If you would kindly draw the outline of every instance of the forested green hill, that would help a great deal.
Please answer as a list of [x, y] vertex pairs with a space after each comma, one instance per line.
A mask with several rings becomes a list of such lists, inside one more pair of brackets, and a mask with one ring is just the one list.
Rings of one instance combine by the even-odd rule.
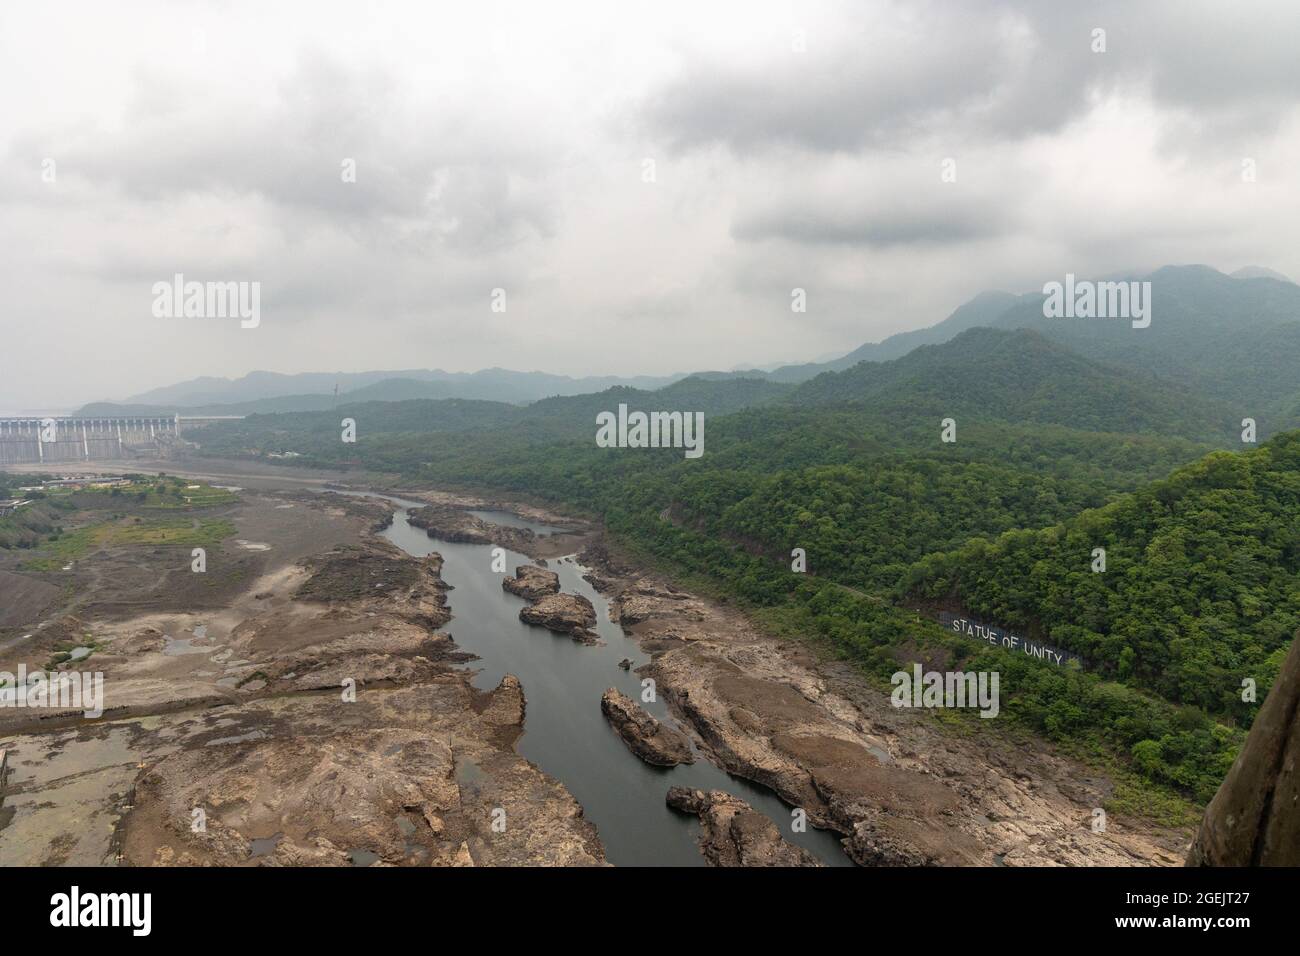
[[925, 345], [897, 360], [881, 363], [864, 362], [842, 372], [825, 373], [799, 386], [788, 401], [801, 405], [848, 403], [867, 405], [883, 416], [913, 416], [927, 413], [932, 419], [974, 417], [1026, 423], [1058, 424], [1087, 430], [1155, 434], [1203, 440], [1226, 440], [1240, 424], [1232, 407], [1204, 399], [1188, 389], [1145, 372], [1120, 369], [1081, 357], [1034, 331], [973, 328], [940, 345]]
[[[1252, 710], [1241, 701], [1242, 679], [1249, 678], [1268, 688], [1300, 622], [1300, 434], [1293, 431], [1247, 453], [1215, 453], [1106, 506], [1045, 529], [1008, 531], [993, 541], [975, 540], [958, 549], [922, 559], [905, 575], [902, 588], [908, 595], [940, 600], [1044, 638], [1083, 656], [1098, 673], [1156, 692], [1167, 699], [1246, 719]], [[1105, 549], [1106, 571], [1093, 572], [1093, 548]]]
[[1024, 296], [991, 324], [1004, 329], [1033, 328], [1079, 355], [1123, 368], [1152, 373], [1211, 398], [1231, 403], [1236, 419], [1250, 415], [1272, 431], [1298, 427], [1300, 419], [1285, 416], [1279, 402], [1295, 392], [1300, 379], [1300, 285], [1271, 278], [1235, 278], [1205, 266], [1167, 266], [1143, 278], [1151, 283], [1152, 319], [1149, 328], [1135, 329], [1125, 321], [1048, 318], [1042, 314], [1042, 295]]
[[[470, 432], [493, 435], [492, 442], [522, 448], [541, 443], [594, 436], [597, 413], [616, 410], [620, 402], [641, 410], [691, 410], [714, 416], [779, 400], [789, 394], [791, 387], [759, 379], [734, 378], [714, 381], [691, 376], [653, 392], [619, 385], [597, 393], [544, 399], [527, 406], [467, 399], [413, 400], [390, 402], [344, 403], [328, 411], [252, 415], [242, 420], [210, 426], [193, 435], [211, 455], [252, 455], [291, 452], [314, 463], [334, 464], [355, 460], [359, 444], [378, 450], [373, 440], [382, 436], [387, 447], [384, 459], [398, 466], [428, 460], [429, 454], [418, 451], [422, 442], [428, 450], [438, 446], [418, 436]], [[357, 445], [341, 443], [341, 422], [345, 417], [356, 421]], [[406, 460], [394, 447], [409, 448], [411, 457]]]

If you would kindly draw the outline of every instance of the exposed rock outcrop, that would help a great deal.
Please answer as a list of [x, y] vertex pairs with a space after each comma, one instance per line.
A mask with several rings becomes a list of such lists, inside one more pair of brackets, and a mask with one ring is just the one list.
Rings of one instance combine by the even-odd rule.
[[593, 606], [588, 599], [580, 595], [558, 593], [544, 596], [534, 604], [521, 609], [519, 616], [523, 622], [542, 626], [554, 632], [568, 634], [576, 640], [594, 644], [599, 640], [592, 630], [596, 623], [596, 614]]
[[[507, 673], [495, 690], [484, 693], [471, 686], [469, 672], [449, 666], [466, 657], [447, 636], [428, 630], [431, 619], [448, 616], [439, 555], [415, 559], [373, 539], [307, 560], [292, 573], [305, 581], [295, 589], [292, 609], [270, 610], [237, 626], [233, 640], [245, 661], [226, 669], [251, 680], [228, 692], [235, 699], [261, 684], [261, 694], [184, 725], [192, 739], [188, 746], [161, 751], [133, 781], [132, 808], [119, 830], [121, 858], [133, 865], [601, 865], [605, 858], [598, 834], [568, 790], [518, 755], [514, 745], [523, 732], [527, 700], [519, 678]], [[193, 808], [206, 813], [206, 829], [190, 831]], [[506, 832], [494, 830], [494, 815], [503, 810], [510, 816]], [[356, 692], [341, 705], [336, 690], [352, 682]], [[329, 687], [330, 694], [301, 693]]]
[[1298, 634], [1231, 770], [1208, 806], [1186, 862], [1190, 866], [1300, 866], [1300, 722], [1300, 638]]
[[[133, 786], [133, 808], [122, 829], [122, 856], [131, 865], [283, 865], [512, 866], [601, 865], [604, 853], [594, 827], [565, 788], [514, 753], [513, 744], [523, 729], [523, 693], [517, 679], [507, 674], [478, 715], [471, 703], [477, 692], [455, 673], [428, 684], [363, 694], [346, 722], [337, 720], [338, 705], [323, 696], [300, 696], [275, 709], [275, 718], [289, 732], [259, 739], [246, 730], [239, 742], [195, 746], [164, 758], [140, 773]], [[267, 726], [269, 704], [258, 702], [225, 713], [242, 728]], [[196, 832], [190, 825], [195, 807], [205, 810], [205, 828]], [[510, 823], [502, 833], [493, 829], [494, 816], [504, 809]]]
[[666, 803], [678, 811], [698, 815], [702, 828], [700, 850], [711, 865], [722, 867], [817, 867], [823, 865], [809, 852], [786, 841], [769, 818], [751, 808], [745, 801], [719, 790], [704, 791], [674, 786], [667, 792]]
[[294, 600], [338, 605], [343, 603], [376, 611], [390, 611], [396, 606], [404, 617], [430, 628], [440, 627], [450, 619], [446, 596], [448, 587], [441, 579], [442, 557], [435, 551], [421, 560], [413, 560], [394, 545], [381, 539], [374, 539], [364, 545], [342, 546], [304, 560], [302, 564], [311, 574], [294, 594]]
[[594, 548], [585, 553], [612, 595], [611, 615], [653, 658], [637, 672], [655, 679], [660, 694], [707, 755], [729, 772], [770, 787], [787, 803], [805, 810], [810, 823], [842, 834], [846, 853], [859, 864], [874, 865], [1174, 865], [1182, 862], [1191, 832], [1153, 826], [1141, 820], [1112, 817], [1104, 834], [1090, 829], [1091, 809], [1105, 804], [1114, 783], [1046, 747], [1004, 734], [952, 735], [925, 713], [897, 709], [850, 664], [821, 660], [803, 648], [765, 636], [742, 615], [636, 573], [621, 573]]
[[492, 543], [491, 538], [488, 534], [485, 523], [461, 509], [444, 505], [429, 505], [412, 511], [408, 515], [408, 521], [411, 525], [425, 530], [429, 537], [455, 543], [484, 544]]
[[589, 571], [581, 576], [595, 588], [602, 593], [606, 593], [610, 591], [616, 586], [617, 582], [609, 578], [603, 576], [593, 571]]
[[[611, 617], [625, 628], [641, 623], [662, 614], [666, 603], [672, 608], [672, 613], [686, 620], [698, 622], [704, 620], [704, 605], [700, 600], [688, 594], [670, 589], [648, 578], [641, 578], [618, 593], [611, 603]], [[611, 582], [601, 580], [607, 587]]]
[[531, 551], [537, 536], [530, 529], [491, 524], [477, 517], [460, 507], [448, 504], [431, 504], [411, 512], [407, 518], [411, 525], [425, 530], [429, 537], [453, 543], [486, 544], [496, 544], [527, 553]]
[[695, 756], [686, 737], [678, 731], [667, 727], [629, 698], [614, 688], [608, 688], [601, 697], [601, 709], [609, 722], [633, 753], [649, 764], [668, 767], [694, 762]]
[[558, 593], [560, 588], [558, 574], [533, 565], [520, 565], [516, 570], [515, 577], [505, 577], [502, 582], [503, 589], [531, 601], [536, 601], [549, 594]]

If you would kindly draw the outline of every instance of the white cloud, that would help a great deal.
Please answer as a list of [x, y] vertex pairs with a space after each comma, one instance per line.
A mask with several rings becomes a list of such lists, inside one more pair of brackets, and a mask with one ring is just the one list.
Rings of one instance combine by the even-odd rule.
[[[673, 3], [644, 8], [483, 2], [465, 6], [316, 4], [304, 10], [247, 3], [9, 5], [0, 20], [0, 278], [9, 295], [0, 320], [0, 407], [73, 404], [207, 374], [426, 366], [466, 370], [495, 365], [570, 373], [644, 374], [801, 361], [935, 321], [982, 288], [1025, 289], [1061, 272], [1098, 273], [1193, 260], [1228, 267], [1255, 262], [1300, 275], [1296, 177], [1300, 162], [1295, 5], [1102, 4], [1080, 9], [1039, 4]], [[261, 327], [151, 318], [151, 284], [178, 271], [195, 278], [260, 280], [264, 289]], [[809, 313], [790, 313], [790, 288], [808, 289]], [[1108, 29], [1106, 55], [1087, 48], [1092, 25]], [[1241, 183], [1241, 158], [1257, 160], [1258, 183]], [[507, 288], [509, 312], [491, 313], [489, 294]], [[957, 160], [957, 183], [940, 182], [943, 158]], [[357, 182], [340, 180], [343, 159], [357, 160]], [[41, 181], [44, 158], [57, 161], [57, 182]], [[644, 159], [655, 160], [656, 182], [642, 181]]]

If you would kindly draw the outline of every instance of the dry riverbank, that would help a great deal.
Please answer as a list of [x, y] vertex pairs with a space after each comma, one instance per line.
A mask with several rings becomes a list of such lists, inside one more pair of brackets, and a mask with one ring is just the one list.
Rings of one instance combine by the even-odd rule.
[[654, 575], [644, 575], [596, 545], [580, 556], [594, 571], [588, 579], [612, 599], [611, 611], [654, 659], [638, 672], [651, 678], [698, 744], [730, 772], [770, 787], [791, 805], [805, 810], [810, 821], [843, 834], [848, 855], [862, 865], [1179, 865], [1191, 832], [1111, 818], [1103, 832], [1093, 832], [1094, 809], [1102, 806], [1114, 787], [1110, 780], [1040, 743], [1011, 742], [995, 734], [960, 734], [943, 728], [929, 713], [892, 708], [888, 694], [872, 686], [845, 663], [820, 660], [803, 647], [765, 636], [739, 612], [675, 589]]
[[[605, 857], [598, 836], [568, 791], [518, 755], [514, 746], [524, 727], [526, 689], [510, 676], [486, 694], [472, 687], [464, 653], [439, 629], [449, 617], [438, 557], [413, 558], [373, 534], [390, 512], [385, 504], [324, 493], [248, 493], [226, 515], [238, 528], [238, 541], [209, 556], [207, 574], [190, 573], [188, 556], [171, 549], [86, 555], [75, 570], [95, 583], [85, 598], [35, 631], [32, 638], [0, 652], [0, 671], [44, 666], [51, 646], [74, 635], [95, 649], [77, 669], [104, 673], [106, 711], [101, 719], [26, 709], [0, 711], [0, 748], [8, 751], [10, 767], [0, 819], [0, 864], [214, 864], [561, 865], [602, 864]], [[191, 603], [186, 589], [209, 587], [216, 592]], [[221, 575], [227, 561], [243, 561], [239, 575]]]

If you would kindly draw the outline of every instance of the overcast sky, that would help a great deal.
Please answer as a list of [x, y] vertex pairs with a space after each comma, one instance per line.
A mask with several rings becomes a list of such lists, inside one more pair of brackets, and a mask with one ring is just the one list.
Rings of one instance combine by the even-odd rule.
[[[813, 360], [938, 320], [981, 289], [1030, 290], [1055, 277], [1201, 262], [1227, 270], [1258, 263], [1300, 278], [1300, 2], [1035, 3], [596, 2], [592, 3], [7, 3], [0, 7], [0, 277], [7, 295], [0, 316], [0, 409], [77, 405], [202, 375], [437, 367], [461, 371], [493, 366], [571, 374], [649, 374]], [[190, 280], [261, 282], [261, 321], [154, 317], [152, 284], [178, 273]], [[807, 313], [791, 313], [791, 289], [806, 289]], [[506, 289], [506, 312], [491, 311], [494, 288]], [[1105, 29], [1105, 53], [1093, 52], [1095, 28]], [[1243, 159], [1254, 160], [1255, 182], [1243, 182]], [[955, 161], [956, 182], [942, 181], [947, 158]]]

